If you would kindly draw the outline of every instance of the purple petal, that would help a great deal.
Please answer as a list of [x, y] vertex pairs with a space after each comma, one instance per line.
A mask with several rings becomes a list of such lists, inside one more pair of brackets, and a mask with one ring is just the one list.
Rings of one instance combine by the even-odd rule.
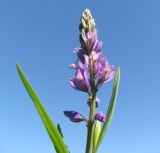
[[83, 74], [84, 78], [83, 83], [84, 81], [84, 83], [87, 87], [88, 89], [89, 85], [89, 81], [88, 77], [87, 72], [85, 69]]
[[111, 81], [114, 77], [115, 73], [114, 66], [111, 71], [107, 73], [105, 77], [105, 82], [104, 80], [105, 83]]
[[85, 87], [86, 85], [87, 89], [89, 85], [88, 74], [86, 67], [79, 61], [80, 62], [77, 62], [79, 68], [77, 69], [76, 73], [76, 77], [80, 80], [81, 80]]
[[73, 69], [77, 69], [77, 65], [74, 63], [69, 66], [69, 67]]
[[95, 61], [100, 57], [101, 53], [94, 51], [92, 51], [91, 54], [94, 61]]
[[83, 80], [84, 78], [83, 73], [79, 68], [76, 72], [76, 78], [79, 80]]
[[86, 41], [87, 49], [93, 51], [95, 48], [97, 44], [97, 31], [93, 31], [95, 32], [89, 32], [86, 34], [86, 38], [87, 40]]
[[69, 81], [71, 85], [74, 89], [79, 91], [88, 92], [88, 87], [86, 83], [85, 85], [85, 81], [80, 80], [77, 78], [72, 78], [70, 79], [69, 80]]
[[84, 54], [85, 56], [86, 54], [85, 52], [84, 49], [80, 48], [76, 48], [74, 52], [76, 53], [79, 60], [84, 64], [85, 62]]
[[85, 66], [81, 61], [77, 60], [76, 64], [79, 69], [84, 70], [85, 68]]
[[83, 91], [83, 87], [81, 81], [76, 78], [72, 78], [70, 79], [69, 80], [69, 81], [72, 87], [76, 90]]
[[102, 112], [98, 112], [95, 116], [95, 120], [98, 120], [102, 122], [105, 122], [107, 118], [106, 115], [105, 116]]
[[89, 56], [88, 55], [84, 55], [84, 64], [89, 71], [90, 68], [90, 63]]

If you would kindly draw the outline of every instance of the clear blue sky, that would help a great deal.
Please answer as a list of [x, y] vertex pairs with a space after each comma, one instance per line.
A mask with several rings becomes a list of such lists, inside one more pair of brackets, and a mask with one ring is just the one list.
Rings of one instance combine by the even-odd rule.
[[[99, 39], [103, 41], [103, 49], [105, 54], [113, 65], [121, 67], [121, 79], [117, 104], [113, 119], [111, 123], [103, 143], [100, 147], [99, 153], [160, 153], [160, 72], [158, 67], [160, 66], [160, 0], [125, 0], [77, 1], [73, 0], [65, 1], [45, 0], [47, 1], [37, 0], [0, 0], [0, 92], [0, 153], [54, 153], [53, 146], [35, 109], [18, 76], [15, 65], [18, 60], [21, 65], [23, 70], [33, 86], [55, 123], [60, 123], [66, 140], [71, 153], [82, 153], [85, 151], [86, 135], [86, 128], [84, 123], [76, 124], [72, 123], [63, 115], [62, 110], [76, 110], [87, 116], [88, 114], [88, 108], [86, 104], [87, 95], [73, 90], [68, 83], [68, 79], [74, 75], [73, 71], [68, 68], [68, 65], [76, 59], [72, 51], [74, 48], [79, 46], [78, 31], [79, 20], [84, 9], [89, 7], [95, 19], [99, 36]], [[99, 94], [101, 101], [100, 111], [106, 112], [113, 82], [110, 82], [102, 87]]]

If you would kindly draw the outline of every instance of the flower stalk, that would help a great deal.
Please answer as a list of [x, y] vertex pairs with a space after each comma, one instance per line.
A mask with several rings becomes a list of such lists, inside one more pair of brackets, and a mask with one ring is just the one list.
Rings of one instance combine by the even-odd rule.
[[[96, 113], [96, 108], [99, 107], [100, 99], [96, 96], [98, 91], [102, 84], [108, 82], [114, 78], [115, 70], [114, 71], [114, 66], [109, 64], [108, 60], [106, 58], [103, 54], [102, 47], [102, 42], [98, 40], [97, 30], [96, 29], [95, 22], [91, 14], [90, 10], [87, 9], [83, 12], [79, 27], [80, 35], [79, 37], [81, 46], [80, 47], [75, 49], [74, 53], [76, 53], [77, 57], [77, 61], [74, 63], [70, 65], [70, 68], [74, 69], [76, 73], [75, 74], [75, 78], [70, 78], [69, 81], [71, 86], [76, 90], [81, 91], [88, 94], [88, 99], [87, 103], [89, 107], [89, 115], [88, 120], [85, 116], [84, 118], [80, 113], [73, 111], [64, 111], [65, 116], [66, 116], [73, 122], [80, 122], [85, 120], [87, 123], [87, 136], [86, 149], [86, 153], [91, 153], [96, 152], [96, 146], [93, 145], [94, 140], [95, 120], [97, 120], [101, 122], [105, 122], [107, 118], [104, 114], [100, 112]], [[97, 143], [98, 143], [98, 138], [96, 138]]]

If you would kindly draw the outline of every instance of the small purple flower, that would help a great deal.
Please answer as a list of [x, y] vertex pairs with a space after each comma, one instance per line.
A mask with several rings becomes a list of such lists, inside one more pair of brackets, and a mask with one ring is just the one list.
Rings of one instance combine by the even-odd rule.
[[84, 117], [79, 113], [75, 111], [63, 111], [65, 116], [69, 118], [72, 122], [79, 122], [87, 120], [84, 118], [86, 117]]
[[78, 55], [77, 56], [81, 63], [85, 65], [87, 69], [88, 67], [89, 69], [89, 56], [87, 55], [85, 50], [81, 48], [76, 48], [74, 52]]
[[97, 31], [96, 30], [92, 32], [90, 31], [86, 33], [84, 29], [82, 29], [81, 34], [83, 40], [85, 44], [85, 48], [88, 50], [88, 54], [95, 49], [96, 46], [98, 41], [97, 38]]
[[93, 31], [95, 32], [88, 32], [86, 35], [86, 40], [87, 38], [86, 43], [88, 50], [93, 51], [95, 48], [97, 44], [97, 31]]
[[92, 51], [91, 54], [93, 62], [96, 62], [102, 54], [100, 52]]
[[[99, 107], [100, 101], [100, 100], [97, 96], [96, 98], [96, 107]], [[90, 99], [88, 99], [88, 103], [87, 101], [88, 106], [90, 106]]]
[[83, 85], [81, 81], [76, 78], [71, 78], [70, 80], [69, 78], [70, 85], [76, 90], [86, 92], [88, 91], [88, 88], [87, 88]]
[[90, 54], [90, 56], [86, 55], [85, 56], [85, 63], [84, 64], [89, 73], [91, 73], [96, 74], [97, 72], [97, 64], [96, 64], [98, 59], [101, 54], [100, 52], [97, 52], [93, 50]]
[[115, 71], [114, 70], [114, 66], [109, 64], [108, 60], [102, 55], [100, 56], [99, 57], [97, 61], [98, 79], [99, 79], [101, 83], [110, 81], [111, 80], [114, 78]]
[[80, 62], [75, 63], [77, 64], [72, 64], [70, 67], [76, 70], [76, 78], [73, 78], [69, 79], [69, 81], [72, 87], [77, 90], [85, 92], [88, 92], [89, 85], [88, 74], [87, 76], [87, 71], [83, 64], [79, 61]]
[[110, 81], [114, 78], [115, 72], [113, 64], [110, 68], [111, 69], [107, 72], [109, 73], [105, 75], [105, 82], [104, 80], [105, 83]]
[[95, 116], [95, 120], [98, 120], [102, 122], [105, 122], [107, 118], [106, 115], [105, 116], [102, 112], [98, 112]]
[[86, 51], [85, 53], [84, 49], [80, 48], [75, 48], [74, 52], [76, 53], [79, 60], [84, 64], [85, 63], [85, 59], [84, 55], [86, 55]]

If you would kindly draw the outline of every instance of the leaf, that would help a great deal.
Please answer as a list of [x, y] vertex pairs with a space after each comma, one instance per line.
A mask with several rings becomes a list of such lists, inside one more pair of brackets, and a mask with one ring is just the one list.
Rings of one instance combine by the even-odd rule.
[[106, 114], [107, 118], [106, 122], [104, 123], [102, 128], [101, 133], [99, 137], [98, 143], [97, 144], [95, 153], [98, 149], [98, 148], [102, 141], [105, 135], [109, 124], [112, 118], [116, 102], [118, 90], [120, 78], [120, 67], [118, 67], [115, 77], [114, 82], [112, 93], [111, 100], [110, 98], [110, 103]]
[[97, 120], [95, 124], [93, 138], [93, 150], [97, 149], [96, 148], [97, 143], [101, 132], [101, 122]]
[[[63, 135], [60, 124], [58, 122], [57, 127], [57, 128], [59, 132], [63, 138], [64, 139]], [[70, 152], [67, 145], [66, 146], [66, 147], [68, 151], [68, 153], [70, 153]]]
[[36, 92], [32, 89], [32, 87], [28, 81], [23, 73], [19, 64], [16, 64], [19, 75], [25, 87], [33, 102], [39, 114], [41, 119], [43, 122], [50, 137], [57, 153], [68, 153], [66, 146], [62, 137], [58, 130], [52, 121], [44, 107], [40, 101], [37, 95], [36, 96]]

